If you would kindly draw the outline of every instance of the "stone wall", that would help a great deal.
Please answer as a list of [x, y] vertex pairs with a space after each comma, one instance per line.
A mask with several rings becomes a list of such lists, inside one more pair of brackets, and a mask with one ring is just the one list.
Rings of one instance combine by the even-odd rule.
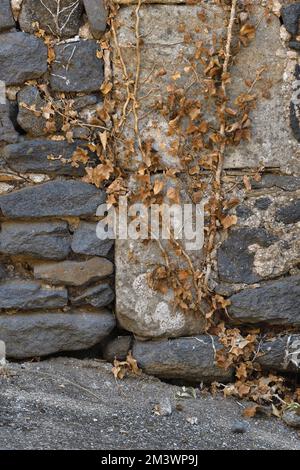
[[[0, 104], [0, 202], [1, 222], [0, 245], [0, 338], [6, 342], [7, 356], [15, 358], [41, 356], [62, 351], [71, 351], [90, 348], [105, 339], [116, 326], [112, 310], [114, 298], [113, 273], [113, 241], [100, 241], [96, 236], [96, 208], [107, 199], [104, 191], [83, 181], [86, 166], [94, 166], [97, 160], [88, 148], [98, 124], [97, 115], [101, 110], [103, 100], [100, 88], [103, 81], [103, 59], [96, 57], [99, 46], [97, 39], [105, 32], [107, 15], [102, 1], [60, 1], [61, 10], [56, 10], [59, 2], [52, 0], [44, 2], [28, 0], [19, 3], [20, 9], [12, 11], [10, 0], [4, 0], [0, 6], [0, 78], [6, 85], [6, 103]], [[79, 124], [68, 129], [69, 120], [63, 115], [68, 112]], [[78, 148], [83, 153], [84, 163], [73, 158]], [[56, 37], [54, 46], [47, 44], [48, 35]], [[18, 3], [12, 2], [14, 8]]]
[[[156, 243], [145, 244], [138, 241], [116, 240], [116, 320], [111, 312], [114, 295], [113, 281], [112, 242], [99, 242], [95, 233], [97, 205], [105, 201], [105, 192], [83, 181], [86, 165], [93, 167], [96, 161], [87, 144], [92, 141], [95, 122], [99, 124], [102, 100], [100, 89], [105, 72], [97, 41], [106, 29], [106, 11], [101, 0], [65, 1], [67, 9], [57, 16], [53, 15], [55, 0], [48, 0], [49, 9], [45, 9], [41, 1], [23, 0], [21, 10], [12, 14], [9, 0], [0, 2], [0, 79], [7, 84], [7, 103], [0, 106], [1, 180], [0, 187], [1, 230], [0, 237], [0, 338], [6, 342], [8, 356], [15, 358], [41, 356], [55, 352], [85, 349], [101, 342], [105, 359], [124, 359], [131, 348], [140, 366], [147, 372], [162, 378], [195, 381], [230, 381], [234, 371], [220, 369], [215, 363], [215, 352], [222, 347], [217, 337], [206, 335], [203, 321], [173, 308], [172, 292], [157, 292], [148, 285], [147, 274], [164, 260]], [[227, 215], [237, 216], [237, 224], [218, 238], [209, 283], [211, 290], [229, 300], [227, 324], [240, 327], [260, 327], [259, 350], [264, 353], [256, 359], [264, 369], [295, 370], [295, 363], [289, 359], [299, 349], [300, 299], [299, 245], [300, 219], [299, 108], [291, 99], [299, 78], [298, 29], [300, 3], [287, 0], [274, 3], [274, 10], [266, 17], [266, 2], [256, 0], [252, 4], [251, 22], [257, 25], [256, 38], [239, 52], [233, 66], [229, 92], [231, 104], [243, 90], [246, 81], [255, 79], [258, 70], [265, 69], [264, 80], [257, 82], [256, 89], [259, 99], [251, 114], [252, 138], [226, 152], [222, 182], [228, 205]], [[143, 39], [141, 55], [141, 134], [143, 141], [151, 140], [159, 160], [150, 178], [162, 178], [164, 169], [178, 169], [176, 178], [167, 179], [167, 188], [175, 186], [186, 201], [193, 200], [176, 153], [179, 144], [160, 114], [152, 111], [155, 103], [162, 102], [170, 86], [188, 87], [190, 100], [198, 99], [202, 85], [200, 80], [192, 86], [187, 61], [195, 51], [184, 36], [192, 33], [194, 42], [211, 44], [226, 34], [223, 9], [215, 1], [196, 6], [181, 0], [171, 2], [148, 2], [140, 8], [140, 26]], [[118, 40], [131, 73], [135, 65], [134, 6], [120, 1], [118, 13]], [[123, 129], [128, 141], [118, 141], [117, 162], [132, 178], [143, 156], [137, 151], [134, 159], [128, 159], [128, 144], [133, 135], [133, 118], [131, 114]], [[112, 42], [112, 67], [116, 98], [122, 97], [124, 75], [116, 47]], [[68, 134], [64, 112], [68, 108], [81, 123]], [[43, 31], [58, 38], [54, 49], [47, 47], [43, 39]], [[207, 105], [203, 115], [210, 126], [214, 126], [214, 110]], [[204, 10], [208, 27], [199, 27], [199, 19]], [[52, 108], [48, 109], [49, 98], [60, 111], [52, 115]], [[209, 173], [200, 161], [201, 170], [209, 185]], [[239, 25], [245, 24], [250, 18], [241, 14], [238, 18]], [[193, 253], [193, 261], [199, 264], [203, 253]], [[83, 149], [84, 165], [78, 157], [78, 148]], [[199, 149], [193, 148], [195, 158]]]

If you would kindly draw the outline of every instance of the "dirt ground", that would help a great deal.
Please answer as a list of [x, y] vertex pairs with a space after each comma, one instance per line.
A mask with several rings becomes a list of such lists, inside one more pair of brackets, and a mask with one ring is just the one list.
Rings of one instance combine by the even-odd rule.
[[[0, 449], [106, 449], [191, 450], [214, 449], [300, 449], [300, 438], [296, 432], [275, 418], [264, 417], [246, 420], [242, 416], [242, 410], [249, 404], [231, 399], [200, 394], [195, 398], [177, 400], [175, 395], [181, 388], [144, 375], [116, 382], [111, 372], [111, 365], [99, 360], [83, 360], [67, 358], [57, 358], [41, 362], [17, 364], [8, 364], [8, 377], [2, 374], [0, 378]], [[155, 405], [166, 401], [172, 404], [172, 412], [167, 416], [155, 415], [153, 411]], [[176, 403], [180, 405], [176, 410]]]

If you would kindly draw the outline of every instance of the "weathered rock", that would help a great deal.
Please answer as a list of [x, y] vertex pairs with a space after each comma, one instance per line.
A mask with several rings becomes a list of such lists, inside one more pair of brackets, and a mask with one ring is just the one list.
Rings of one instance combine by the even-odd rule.
[[272, 200], [268, 197], [262, 197], [258, 199], [257, 199], [254, 204], [257, 209], [262, 210], [267, 210], [270, 205], [272, 204]]
[[[251, 19], [251, 24], [257, 24], [255, 35], [249, 46], [241, 49], [235, 59], [231, 72], [231, 81], [226, 90], [232, 104], [239, 94], [247, 92], [245, 86], [245, 79], [255, 80], [256, 71], [262, 67], [266, 67], [263, 79], [255, 88], [255, 93], [259, 97], [254, 110], [250, 112], [251, 126], [251, 138], [228, 151], [225, 158], [224, 168], [247, 168], [262, 165], [266, 168], [281, 168], [284, 173], [289, 169], [294, 172], [299, 171], [299, 160], [297, 156], [298, 143], [294, 138], [288, 122], [288, 112], [291, 97], [293, 93], [292, 86], [287, 70], [286, 50], [282, 44], [280, 31], [281, 25], [280, 19], [273, 14], [270, 23], [266, 18], [259, 22], [263, 14], [264, 6], [258, 2], [252, 2]], [[282, 148], [284, 148], [284, 158], [282, 158]], [[276, 115], [276, 120], [269, 118]]]
[[[161, 168], [170, 167], [182, 168], [178, 150], [181, 145], [181, 138], [175, 133], [169, 132], [168, 121], [157, 108], [156, 103], [166, 103], [169, 93], [168, 89], [175, 85], [177, 89], [181, 88], [186, 90], [185, 98], [198, 101], [203, 92], [202, 84], [196, 81], [190, 88], [191, 79], [190, 74], [185, 72], [187, 61], [193, 60], [196, 49], [192, 41], [185, 41], [185, 34], [192, 31], [193, 39], [196, 44], [204, 43], [208, 48], [212, 47], [214, 41], [218, 42], [225, 32], [224, 11], [220, 6], [210, 3], [210, 7], [204, 10], [208, 27], [200, 27], [198, 14], [203, 13], [201, 6], [195, 5], [143, 5], [139, 11], [140, 23], [140, 33], [143, 38], [143, 43], [141, 48], [140, 93], [143, 98], [140, 104], [139, 113], [146, 116], [140, 122], [141, 141], [151, 141], [153, 150], [158, 160], [158, 164]], [[135, 43], [135, 6], [131, 5], [118, 11], [118, 18], [121, 27], [117, 30], [118, 40], [127, 69], [131, 77], [135, 75], [135, 52], [131, 45]], [[118, 142], [119, 146], [117, 156], [123, 167], [135, 170], [142, 161], [141, 152], [137, 150], [133, 154], [129, 153], [129, 143], [134, 137], [134, 121], [133, 116], [129, 115], [124, 128], [124, 143]], [[126, 99], [126, 90], [121, 63], [118, 59], [118, 53], [115, 47], [115, 65], [113, 71], [118, 93], [122, 95], [117, 112], [121, 117], [123, 105]], [[213, 103], [208, 100], [202, 100], [201, 114], [214, 127], [215, 121]], [[185, 140], [188, 155], [199, 159], [199, 153], [195, 140], [191, 134]], [[204, 66], [198, 61], [196, 71], [201, 80], [204, 75]], [[175, 83], [173, 77], [175, 72], [179, 75]], [[157, 72], [150, 72], [154, 65]], [[173, 65], [176, 64], [176, 72]], [[156, 93], [152, 92], [155, 87]]]
[[273, 340], [262, 342], [259, 352], [263, 355], [259, 355], [256, 360], [265, 370], [273, 370], [281, 372], [290, 371], [299, 371], [300, 363], [300, 335], [294, 334], [280, 336]]
[[300, 10], [300, 3], [298, 2], [291, 4], [292, 5], [284, 6], [281, 10], [281, 16], [285, 27], [287, 31], [293, 35], [297, 35], [298, 30], [299, 26]]
[[105, 7], [104, 0], [83, 0], [84, 5], [90, 25], [91, 30], [93, 35], [96, 39], [100, 39], [106, 29], [106, 25], [108, 16], [108, 13]]
[[144, 372], [165, 379], [178, 379], [187, 380], [190, 382], [206, 382], [219, 381], [223, 382], [228, 381], [232, 378], [232, 370], [227, 370], [220, 368], [215, 364], [214, 353], [214, 347], [217, 351], [221, 346], [217, 338], [212, 338], [204, 335], [190, 338], [181, 338], [170, 340], [160, 340], [153, 342], [141, 342], [135, 341], [133, 349], [133, 355]]
[[292, 409], [293, 408], [285, 410], [282, 417], [283, 421], [288, 425], [295, 428], [300, 428], [300, 407], [296, 407], [298, 408]]
[[23, 0], [21, 12], [19, 16], [19, 21], [21, 29], [29, 33], [33, 33], [40, 28], [53, 35], [60, 37], [66, 38], [74, 36], [78, 33], [83, 9], [82, 0], [65, 0], [58, 2], [55, 0], [44, 0], [44, 2], [35, 0]]
[[18, 134], [16, 131], [10, 118], [9, 111], [9, 105], [7, 104], [0, 104], [0, 144], [3, 143], [14, 143], [18, 141]]
[[115, 320], [112, 314], [105, 310], [101, 310], [94, 312], [87, 312], [83, 310], [76, 311], [65, 313], [52, 312], [46, 313], [40, 312], [29, 314], [0, 315], [0, 337], [5, 341], [7, 349], [7, 356], [16, 359], [47, 355], [63, 351], [72, 351], [90, 348], [100, 342], [111, 332], [115, 325]]
[[32, 35], [21, 32], [15, 32], [11, 33], [5, 33], [1, 35], [0, 48], [0, 80], [4, 81], [6, 85], [18, 85], [24, 83], [25, 81], [41, 77], [47, 70], [47, 48], [42, 40]]
[[260, 228], [253, 228], [243, 227], [230, 232], [227, 239], [223, 243], [218, 251], [218, 267], [220, 279], [225, 282], [248, 283], [254, 283], [260, 280], [261, 276], [256, 273], [253, 268], [255, 253], [249, 251], [249, 246], [256, 244], [265, 247], [269, 246], [277, 239], [264, 229]]
[[10, 0], [1, 0], [0, 9], [0, 32], [10, 29], [15, 28], [15, 24], [12, 13]]
[[300, 221], [300, 199], [299, 199], [290, 203], [289, 205], [281, 207], [276, 211], [276, 217], [275, 217], [277, 222], [282, 222], [285, 224], [294, 224]]
[[108, 283], [103, 283], [93, 287], [89, 288], [76, 297], [71, 297], [71, 302], [75, 305], [81, 305], [88, 304], [94, 307], [99, 308], [104, 307], [110, 304], [114, 299], [114, 292]]
[[5, 342], [0, 340], [0, 367], [5, 365], [6, 363], [6, 351]]
[[230, 317], [240, 322], [253, 324], [254, 323], [263, 323], [287, 325], [300, 325], [300, 313], [299, 309], [300, 301], [300, 275], [296, 275], [279, 280], [267, 282], [259, 287], [255, 288], [248, 288], [230, 297], [231, 304], [228, 309]]
[[252, 210], [250, 208], [243, 204], [239, 204], [236, 209], [236, 215], [241, 219], [246, 219], [252, 216], [253, 214]]
[[96, 232], [97, 223], [81, 222], [78, 228], [75, 230], [72, 241], [72, 249], [74, 253], [90, 255], [103, 256], [107, 256], [111, 249], [114, 243], [114, 240], [106, 239], [108, 240], [102, 240], [97, 237]]
[[116, 359], [120, 361], [125, 361], [130, 349], [132, 341], [132, 336], [119, 336], [108, 341], [103, 350], [103, 358], [107, 361], [112, 363]]
[[[127, 240], [117, 238], [115, 242], [116, 284], [116, 313], [119, 323], [125, 330], [133, 332], [136, 336], [147, 338], [174, 337], [196, 335], [204, 332], [205, 326], [203, 315], [195, 314], [192, 307], [183, 311], [179, 306], [175, 307], [176, 301], [173, 288], [160, 289], [151, 288], [149, 284], [149, 277], [159, 265], [165, 266], [166, 261], [163, 253], [163, 249], [168, 253], [169, 259], [175, 269], [190, 269], [187, 260], [171, 249], [169, 241], [162, 238], [161, 233], [157, 233], [155, 241], [152, 233], [152, 240], [140, 240], [139, 235], [145, 230], [141, 230], [137, 237], [131, 237], [129, 232]], [[201, 262], [202, 250], [201, 236], [203, 232], [201, 220], [196, 231], [199, 240], [194, 239], [192, 248], [189, 243], [192, 239], [188, 240], [180, 223], [180, 243], [188, 254], [194, 266], [199, 266]], [[177, 190], [181, 198], [180, 204], [188, 204], [193, 205], [184, 185], [180, 179], [164, 178], [164, 188], [160, 195], [165, 205], [170, 207], [170, 202], [165, 193], [170, 189]], [[152, 179], [153, 184], [162, 180], [159, 175]], [[194, 300], [196, 293], [191, 285], [190, 290]], [[203, 301], [202, 310], [207, 313], [207, 305]], [[193, 218], [189, 216], [189, 224]], [[199, 209], [198, 214], [204, 213]], [[146, 239], [149, 231], [146, 231]]]
[[29, 134], [34, 137], [45, 135], [50, 132], [46, 128], [47, 123], [47, 119], [43, 117], [42, 109], [46, 104], [45, 100], [41, 96], [37, 87], [31, 86], [26, 86], [22, 89], [21, 89], [17, 96], [19, 109], [17, 117], [17, 121], [21, 128]]
[[271, 188], [278, 188], [287, 191], [295, 191], [300, 188], [300, 177], [296, 176], [283, 175], [269, 174], [264, 174], [260, 181], [254, 181], [256, 180], [251, 181], [252, 189]]
[[35, 278], [51, 282], [53, 284], [64, 284], [70, 286], [80, 286], [90, 282], [100, 280], [112, 274], [113, 272], [113, 264], [108, 260], [104, 258], [98, 258], [94, 257], [86, 261], [79, 262], [75, 261], [65, 261], [57, 263], [43, 263], [34, 266], [34, 274]]
[[5, 222], [1, 224], [0, 243], [0, 252], [5, 254], [14, 255], [21, 255], [44, 259], [60, 260], [66, 258], [71, 250], [70, 245], [71, 241], [67, 222], [33, 222], [27, 223], [9, 222]]
[[1, 281], [5, 279], [7, 276], [7, 275], [4, 265], [3, 266], [0, 262], [0, 279]]
[[0, 309], [29, 310], [31, 309], [52, 308], [64, 307], [68, 303], [67, 289], [58, 288], [48, 288], [44, 287], [38, 282], [19, 280], [15, 280], [0, 284]]
[[57, 181], [51, 181], [31, 187], [29, 187], [0, 196], [0, 207], [3, 214], [7, 217], [16, 218], [33, 217], [84, 216], [95, 215], [98, 205], [104, 203], [105, 199], [105, 193], [94, 186], [80, 181], [70, 180]]
[[50, 77], [50, 84], [52, 89], [56, 91], [71, 92], [91, 92], [99, 90], [103, 80], [103, 61], [97, 58], [96, 54], [98, 47], [97, 43], [92, 40], [82, 41], [68, 43], [55, 46], [55, 52], [56, 58], [52, 65]]
[[38, 139], [39, 140], [29, 140], [23, 141], [17, 144], [7, 145], [3, 152], [3, 156], [9, 167], [18, 172], [23, 173], [42, 173], [58, 175], [75, 176], [83, 176], [85, 173], [84, 165], [80, 163], [72, 166], [72, 156], [78, 147], [82, 148], [85, 144], [81, 141], [77, 140], [72, 143], [65, 141], [58, 141]]

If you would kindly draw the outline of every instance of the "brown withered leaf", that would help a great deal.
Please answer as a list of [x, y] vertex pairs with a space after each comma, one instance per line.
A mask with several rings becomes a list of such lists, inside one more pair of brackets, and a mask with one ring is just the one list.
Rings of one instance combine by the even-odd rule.
[[227, 229], [234, 225], [236, 225], [238, 219], [236, 215], [228, 215], [220, 220], [224, 229]]

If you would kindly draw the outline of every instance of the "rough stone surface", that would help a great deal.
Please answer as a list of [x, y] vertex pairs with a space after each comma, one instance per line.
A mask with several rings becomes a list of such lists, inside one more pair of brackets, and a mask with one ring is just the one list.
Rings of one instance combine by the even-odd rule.
[[42, 173], [58, 175], [73, 176], [82, 176], [86, 173], [84, 167], [80, 162], [78, 166], [72, 165], [71, 159], [73, 154], [78, 147], [82, 147], [84, 143], [81, 141], [76, 141], [72, 143], [65, 141], [58, 141], [38, 139], [39, 140], [30, 140], [6, 146], [3, 152], [3, 156], [9, 167], [18, 172], [23, 173]]
[[[161, 247], [168, 252], [170, 261], [179, 269], [189, 269], [187, 261], [182, 257], [178, 257], [177, 253], [171, 249], [168, 240], [163, 240], [160, 233], [160, 247], [156, 240], [144, 241], [140, 239], [135, 240], [129, 237], [128, 241], [116, 238], [115, 247], [116, 277], [116, 314], [119, 322], [122, 327], [140, 337], [150, 338], [188, 336], [203, 333], [205, 327], [203, 319], [200, 315], [195, 315], [192, 310], [183, 312], [179, 307], [174, 308], [174, 290], [170, 288], [163, 293], [151, 288], [148, 281], [149, 275], [160, 265], [165, 265], [165, 260]], [[175, 180], [164, 178], [164, 188], [161, 193], [162, 201], [167, 204], [171, 204], [165, 193], [171, 188], [177, 190], [181, 198], [181, 204], [193, 204], [185, 189], [184, 185], [179, 178]], [[202, 253], [200, 242], [196, 249], [191, 249], [183, 233], [180, 242], [187, 252], [195, 266], [200, 265]], [[160, 176], [153, 178], [153, 183], [160, 180]], [[203, 302], [202, 309], [207, 312], [207, 306]], [[201, 233], [201, 227], [198, 232]]]
[[289, 205], [279, 208], [276, 213], [276, 221], [281, 222], [285, 224], [294, 224], [300, 221], [300, 199], [299, 199], [290, 203]]
[[96, 39], [100, 39], [106, 29], [106, 25], [108, 14], [107, 9], [106, 11], [104, 0], [83, 0], [84, 6], [86, 11], [90, 26], [93, 35]]
[[51, 88], [56, 91], [69, 92], [89, 92], [98, 91], [103, 81], [103, 61], [97, 58], [96, 54], [98, 47], [97, 43], [92, 40], [73, 42], [65, 44], [55, 46], [55, 52], [56, 58], [52, 65], [50, 80]]
[[293, 35], [296, 35], [298, 31], [299, 27], [300, 9], [300, 3], [296, 1], [296, 3], [286, 6], [284, 6], [281, 10], [281, 16], [285, 27], [287, 31]]
[[33, 222], [27, 223], [7, 222], [3, 222], [1, 226], [0, 241], [0, 252], [5, 254], [14, 255], [21, 255], [44, 259], [60, 260], [65, 258], [69, 255], [71, 242], [67, 222]]
[[4, 81], [8, 87], [8, 85], [18, 85], [24, 83], [25, 81], [38, 78], [44, 74], [47, 70], [47, 48], [42, 40], [32, 35], [21, 32], [14, 32], [12, 33], [5, 33], [1, 35], [0, 48], [0, 80]]
[[105, 193], [94, 186], [80, 181], [69, 180], [57, 181], [48, 182], [16, 191], [0, 196], [0, 206], [2, 213], [6, 216], [11, 218], [65, 216], [94, 216], [98, 205], [105, 202]]
[[[38, 23], [39, 27], [47, 32], [56, 36], [66, 38], [74, 36], [78, 33], [80, 25], [82, 10], [83, 12], [82, 0], [64, 0], [60, 2], [56, 0], [44, 0], [43, 2], [38, 0], [23, 0], [21, 12], [19, 16], [19, 21], [21, 29], [29, 33], [33, 33], [38, 29], [36, 23]], [[58, 10], [58, 2], [62, 6]]]
[[264, 174], [259, 182], [254, 180], [251, 183], [253, 189], [259, 189], [263, 188], [267, 189], [272, 188], [276, 188], [281, 189], [287, 191], [295, 191], [300, 189], [300, 177], [298, 176], [281, 175], [271, 174]]
[[79, 295], [75, 297], [71, 297], [71, 302], [75, 305], [79, 305], [88, 304], [98, 308], [104, 307], [110, 304], [114, 299], [114, 292], [109, 284], [104, 283], [90, 288], [86, 290]]
[[260, 349], [260, 354], [257, 358], [257, 362], [266, 370], [273, 370], [281, 372], [290, 371], [299, 371], [300, 361], [300, 335], [294, 334], [280, 336], [273, 340], [263, 342]]
[[241, 283], [254, 283], [260, 280], [262, 278], [254, 271], [253, 266], [255, 254], [249, 251], [248, 247], [255, 244], [265, 247], [269, 246], [277, 239], [265, 230], [261, 228], [243, 228], [245, 227], [230, 231], [227, 240], [223, 243], [218, 251], [218, 268], [221, 281]]
[[42, 136], [47, 134], [47, 130], [46, 127], [47, 123], [47, 119], [43, 117], [42, 109], [46, 104], [45, 100], [41, 96], [37, 87], [33, 86], [26, 86], [21, 89], [17, 96], [19, 109], [18, 110], [17, 121], [21, 128], [25, 131], [30, 135], [34, 137]]
[[120, 336], [108, 341], [108, 342], [103, 349], [103, 358], [107, 361], [112, 363], [116, 359], [120, 361], [125, 361], [131, 346], [132, 340], [132, 336]]
[[0, 32], [10, 29], [15, 28], [15, 24], [12, 13], [11, 8], [11, 4], [10, 0], [1, 0], [0, 9]]
[[115, 325], [115, 320], [112, 314], [105, 310], [101, 310], [91, 313], [83, 310], [64, 313], [53, 312], [46, 314], [39, 312], [30, 314], [0, 315], [0, 336], [5, 341], [7, 349], [7, 356], [15, 359], [26, 358], [36, 356], [43, 356], [63, 351], [71, 351], [90, 348], [101, 341], [111, 332]]
[[[223, 9], [212, 3], [205, 11], [206, 20], [209, 26], [205, 28], [201, 27], [198, 14], [203, 13], [201, 6], [193, 5], [142, 5], [139, 12], [140, 20], [140, 33], [143, 38], [143, 43], [141, 49], [141, 66], [140, 95], [144, 97], [140, 104], [139, 113], [146, 116], [140, 122], [140, 132], [142, 141], [153, 141], [152, 147], [157, 156], [160, 168], [171, 167], [181, 168], [181, 162], [177, 155], [181, 143], [180, 136], [169, 133], [168, 119], [159, 112], [155, 111], [157, 103], [161, 102], [165, 103], [169, 93], [167, 89], [175, 84], [176, 88], [182, 88], [188, 90], [186, 96], [191, 99], [198, 100], [201, 95], [202, 85], [196, 81], [191, 88], [191, 73], [186, 73], [184, 69], [189, 61], [193, 59], [196, 47], [184, 39], [185, 33], [193, 31], [193, 40], [199, 44], [203, 41], [209, 47], [224, 34]], [[118, 17], [121, 26], [118, 31], [118, 39], [127, 68], [128, 72], [134, 76], [136, 64], [134, 49], [131, 45], [135, 43], [135, 6], [133, 5], [119, 10]], [[118, 152], [118, 158], [122, 165], [130, 169], [136, 169], [142, 160], [142, 154], [137, 150], [133, 155], [128, 153], [128, 143], [125, 139], [124, 145], [120, 144]], [[120, 62], [116, 60], [114, 68], [115, 81], [120, 83], [118, 94], [124, 93], [118, 112], [121, 116], [123, 103], [126, 98], [122, 68]], [[204, 119], [214, 126], [215, 122], [213, 104], [202, 101]], [[129, 114], [123, 134], [128, 141], [134, 137], [133, 124], [133, 117]], [[198, 159], [199, 151], [192, 151], [191, 141], [187, 138], [188, 148], [187, 152]], [[203, 77], [204, 67], [197, 61], [197, 73], [199, 77]], [[175, 82], [172, 78], [175, 72], [179, 72], [180, 76]], [[166, 72], [161, 74], [157, 73], [162, 70]]]
[[[265, 67], [264, 79], [255, 85], [255, 94], [259, 97], [255, 109], [250, 113], [251, 125], [251, 139], [226, 152], [224, 169], [237, 168], [258, 167], [262, 165], [266, 168], [280, 168], [284, 174], [288, 170], [294, 172], [299, 171], [298, 143], [294, 138], [289, 125], [289, 114], [290, 100], [293, 92], [288, 81], [284, 78], [287, 71], [286, 50], [282, 44], [280, 34], [281, 23], [279, 18], [272, 14], [272, 21], [267, 21], [267, 19], [259, 20], [263, 16], [264, 6], [252, 1], [251, 24], [258, 24], [255, 35], [249, 46], [241, 49], [238, 54], [231, 71], [232, 82], [227, 89], [232, 105], [239, 94], [247, 92], [245, 85], [245, 79], [254, 80], [258, 69]], [[284, 148], [284, 159], [282, 155], [282, 148]], [[266, 87], [268, 92], [264, 98]]]
[[6, 351], [5, 342], [0, 340], [0, 367], [3, 366], [5, 366], [6, 362]]
[[45, 263], [34, 265], [34, 274], [35, 278], [50, 282], [53, 284], [64, 284], [70, 286], [80, 286], [90, 282], [100, 280], [112, 274], [113, 272], [113, 264], [108, 260], [104, 258], [98, 258], [94, 257], [86, 261], [78, 262], [80, 261], [66, 261], [55, 263]]
[[18, 135], [16, 131], [10, 118], [9, 112], [9, 108], [8, 104], [4, 105], [5, 104], [0, 104], [0, 144], [3, 143], [14, 143], [18, 141]]
[[153, 342], [143, 342], [135, 341], [133, 348], [133, 355], [144, 372], [165, 379], [179, 379], [186, 380], [190, 382], [204, 382], [219, 381], [223, 382], [228, 381], [232, 378], [232, 370], [227, 370], [217, 367], [214, 360], [214, 346], [216, 350], [222, 348], [217, 338], [211, 338], [205, 335], [188, 338], [181, 338], [169, 340], [160, 340]]
[[96, 228], [97, 224], [89, 222], [81, 222], [78, 228], [75, 230], [72, 241], [72, 249], [74, 253], [90, 255], [101, 256], [107, 256], [111, 249], [115, 241], [109, 239], [105, 240], [101, 240], [97, 237], [96, 232]]
[[241, 321], [245, 323], [266, 323], [286, 325], [291, 325], [300, 326], [300, 313], [299, 309], [300, 301], [300, 275], [296, 275], [280, 280], [267, 282], [259, 287], [246, 289], [230, 297], [231, 303], [228, 310], [230, 316], [235, 320]]
[[[44, 308], [53, 308], [64, 307], [68, 301], [66, 289], [52, 289], [44, 287], [38, 282], [18, 280], [15, 280], [0, 284], [0, 309], [7, 309], [26, 310]], [[2, 332], [1, 327], [0, 330]]]
[[300, 408], [294, 410], [292, 409], [288, 409], [284, 411], [283, 416], [283, 421], [288, 425], [295, 428], [300, 428]]

